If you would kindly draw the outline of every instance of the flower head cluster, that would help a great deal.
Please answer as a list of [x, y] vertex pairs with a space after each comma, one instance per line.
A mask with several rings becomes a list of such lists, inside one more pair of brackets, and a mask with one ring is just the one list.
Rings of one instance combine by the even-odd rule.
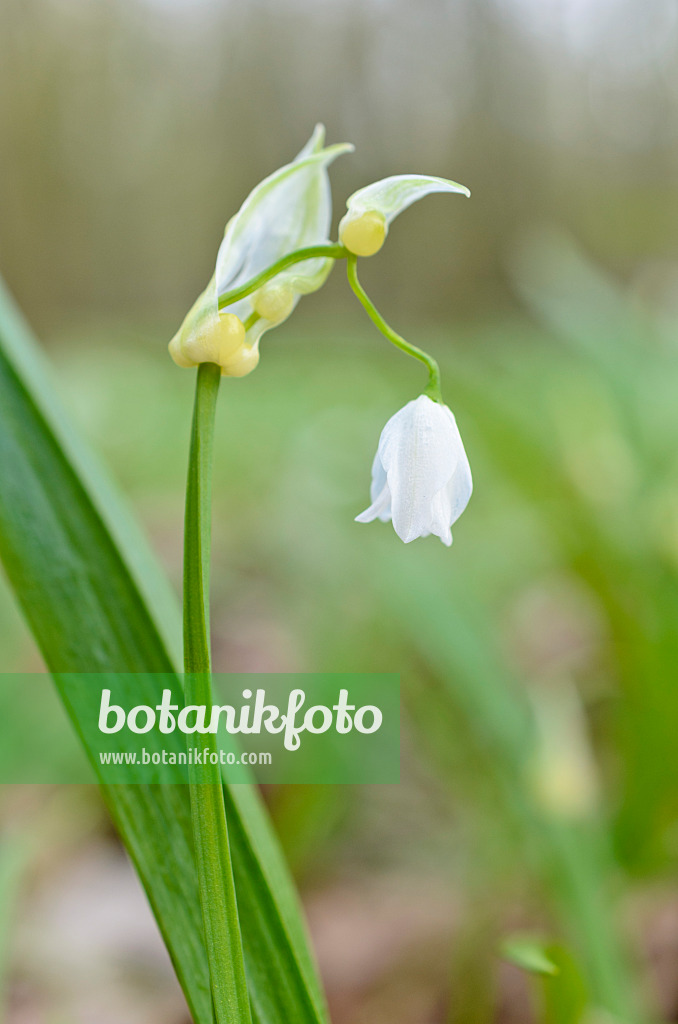
[[226, 376], [245, 376], [259, 363], [259, 340], [265, 332], [285, 320], [293, 310], [300, 296], [321, 288], [334, 262], [327, 258], [308, 259], [281, 272], [255, 292], [224, 307], [220, 301], [225, 294], [233, 292], [279, 260], [301, 248], [327, 244], [331, 221], [331, 196], [327, 169], [336, 157], [354, 148], [347, 143], [324, 147], [324, 127], [318, 125], [309, 141], [294, 160], [259, 183], [228, 223], [217, 257], [215, 271], [208, 285], [189, 312], [169, 346], [170, 355], [179, 366], [193, 367], [203, 362], [216, 362]]
[[337, 156], [354, 148], [348, 144], [324, 147], [324, 129], [320, 124], [296, 158], [257, 185], [227, 225], [211, 280], [190, 311], [168, 347], [176, 364], [190, 368], [206, 362], [218, 364], [224, 376], [247, 376], [259, 362], [259, 342], [264, 332], [286, 320], [302, 295], [316, 291], [324, 283], [336, 259], [347, 258], [350, 285], [376, 325], [397, 347], [425, 363], [430, 372], [427, 391], [395, 413], [382, 432], [372, 470], [371, 504], [356, 521], [392, 520], [397, 535], [406, 543], [420, 536], [437, 535], [448, 547], [452, 542], [451, 527], [465, 509], [473, 489], [470, 468], [453, 414], [440, 398], [440, 377], [436, 361], [391, 330], [366, 295], [357, 278], [357, 258], [371, 256], [381, 249], [394, 218], [416, 201], [432, 193], [471, 193], [459, 183], [438, 177], [408, 174], [389, 177], [358, 190], [347, 201], [347, 211], [339, 225], [339, 243], [330, 243], [331, 203], [328, 168]]

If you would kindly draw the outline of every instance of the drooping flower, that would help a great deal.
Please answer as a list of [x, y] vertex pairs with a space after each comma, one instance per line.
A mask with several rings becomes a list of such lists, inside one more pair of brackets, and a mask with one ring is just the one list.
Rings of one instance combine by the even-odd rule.
[[375, 254], [382, 246], [391, 223], [396, 216], [415, 202], [432, 193], [460, 193], [470, 197], [470, 191], [464, 186], [450, 180], [434, 176], [407, 174], [392, 176], [373, 183], [353, 193], [347, 200], [347, 212], [339, 223], [339, 239], [348, 250], [358, 256], [365, 257]]
[[436, 535], [449, 547], [452, 543], [451, 527], [465, 509], [472, 493], [472, 479], [469, 465], [454, 415], [447, 406], [422, 395], [398, 411], [387, 423], [382, 432], [372, 469], [371, 506], [355, 518], [359, 522], [370, 522], [377, 518], [386, 521], [392, 520], [397, 535], [406, 543], [423, 536]]
[[256, 292], [220, 309], [219, 301], [222, 296], [240, 287], [283, 257], [299, 248], [327, 244], [331, 220], [331, 197], [327, 168], [337, 156], [352, 149], [350, 144], [340, 144], [324, 148], [324, 126], [318, 125], [309, 141], [295, 159], [259, 183], [228, 223], [217, 257], [215, 272], [207, 287], [191, 309], [169, 346], [170, 355], [179, 366], [191, 367], [203, 362], [217, 362], [224, 375], [244, 376], [258, 364], [260, 336], [289, 316], [301, 295], [314, 291], [324, 283], [333, 263], [329, 258], [308, 259], [283, 270]]

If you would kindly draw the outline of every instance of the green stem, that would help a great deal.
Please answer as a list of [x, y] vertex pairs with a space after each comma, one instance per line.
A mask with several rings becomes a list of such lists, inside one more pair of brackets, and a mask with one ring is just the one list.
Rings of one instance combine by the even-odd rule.
[[366, 311], [371, 320], [390, 342], [409, 355], [425, 364], [429, 372], [429, 380], [424, 392], [435, 401], [442, 402], [440, 369], [437, 362], [424, 351], [408, 342], [391, 328], [370, 300], [359, 281], [357, 273], [357, 256], [348, 253], [347, 272], [349, 284]]
[[337, 244], [326, 244], [308, 247], [297, 250], [288, 254], [241, 286], [221, 295], [218, 301], [218, 308], [221, 310], [252, 293], [287, 267], [311, 258], [322, 257], [336, 259], [347, 258], [348, 252], [343, 245]]
[[246, 331], [248, 330], [262, 318], [255, 310], [250, 315], [244, 322], [244, 326]]
[[[219, 764], [189, 764], [189, 784], [195, 852], [215, 1020], [217, 1024], [250, 1024], [251, 1018], [228, 836]], [[220, 380], [220, 368], [211, 362], [198, 367], [186, 497], [184, 560], [184, 644], [185, 700], [187, 705], [212, 705], [209, 627], [209, 592], [211, 517], [211, 481], [215, 410]], [[209, 761], [217, 751], [215, 734], [201, 734], [201, 746]]]

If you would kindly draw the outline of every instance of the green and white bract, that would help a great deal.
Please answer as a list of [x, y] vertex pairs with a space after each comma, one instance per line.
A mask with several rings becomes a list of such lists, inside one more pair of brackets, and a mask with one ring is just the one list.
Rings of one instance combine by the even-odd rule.
[[[301, 248], [329, 243], [332, 209], [328, 167], [340, 154], [354, 150], [351, 144], [339, 144], [324, 148], [325, 126], [317, 125], [310, 140], [293, 161], [272, 174], [257, 185], [228, 224], [218, 253], [215, 273], [218, 298], [244, 284], [285, 256]], [[257, 292], [226, 307], [220, 311], [234, 314], [244, 321], [255, 311], [261, 317], [248, 331], [248, 344], [254, 344], [266, 330], [285, 319], [292, 311], [300, 296], [321, 288], [334, 262], [329, 258], [313, 258], [294, 265], [280, 272]]]
[[389, 225], [396, 216], [415, 202], [432, 193], [460, 193], [470, 197], [469, 188], [450, 180], [434, 176], [411, 174], [404, 174], [387, 177], [362, 188], [353, 193], [347, 200], [348, 215], [358, 214], [368, 211], [378, 211]]
[[470, 191], [464, 186], [453, 181], [433, 176], [408, 174], [389, 177], [371, 184], [353, 193], [347, 200], [347, 212], [340, 222], [339, 235], [341, 242], [352, 252], [359, 256], [373, 255], [381, 248], [391, 222], [400, 213], [416, 201], [432, 193], [460, 193], [470, 197]]
[[452, 543], [451, 527], [466, 508], [472, 492], [472, 480], [470, 468], [454, 415], [448, 407], [422, 395], [398, 411], [387, 423], [382, 432], [372, 469], [371, 506], [355, 518], [357, 522], [370, 522], [377, 518], [383, 521], [392, 520], [397, 535], [406, 543], [434, 533], [449, 547]]

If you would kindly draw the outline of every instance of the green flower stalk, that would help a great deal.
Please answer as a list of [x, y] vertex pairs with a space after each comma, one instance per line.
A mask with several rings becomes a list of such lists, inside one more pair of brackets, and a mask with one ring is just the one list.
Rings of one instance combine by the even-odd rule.
[[[218, 763], [190, 764], [188, 769], [195, 853], [214, 1011], [216, 1024], [250, 1024], [251, 1018], [223, 795], [222, 780]], [[216, 363], [206, 362], [198, 368], [186, 498], [184, 565], [184, 660], [186, 705], [212, 705], [209, 624], [209, 599], [212, 456], [215, 412], [221, 371]], [[216, 736], [209, 732], [202, 737], [203, 748], [209, 756], [217, 751]]]

